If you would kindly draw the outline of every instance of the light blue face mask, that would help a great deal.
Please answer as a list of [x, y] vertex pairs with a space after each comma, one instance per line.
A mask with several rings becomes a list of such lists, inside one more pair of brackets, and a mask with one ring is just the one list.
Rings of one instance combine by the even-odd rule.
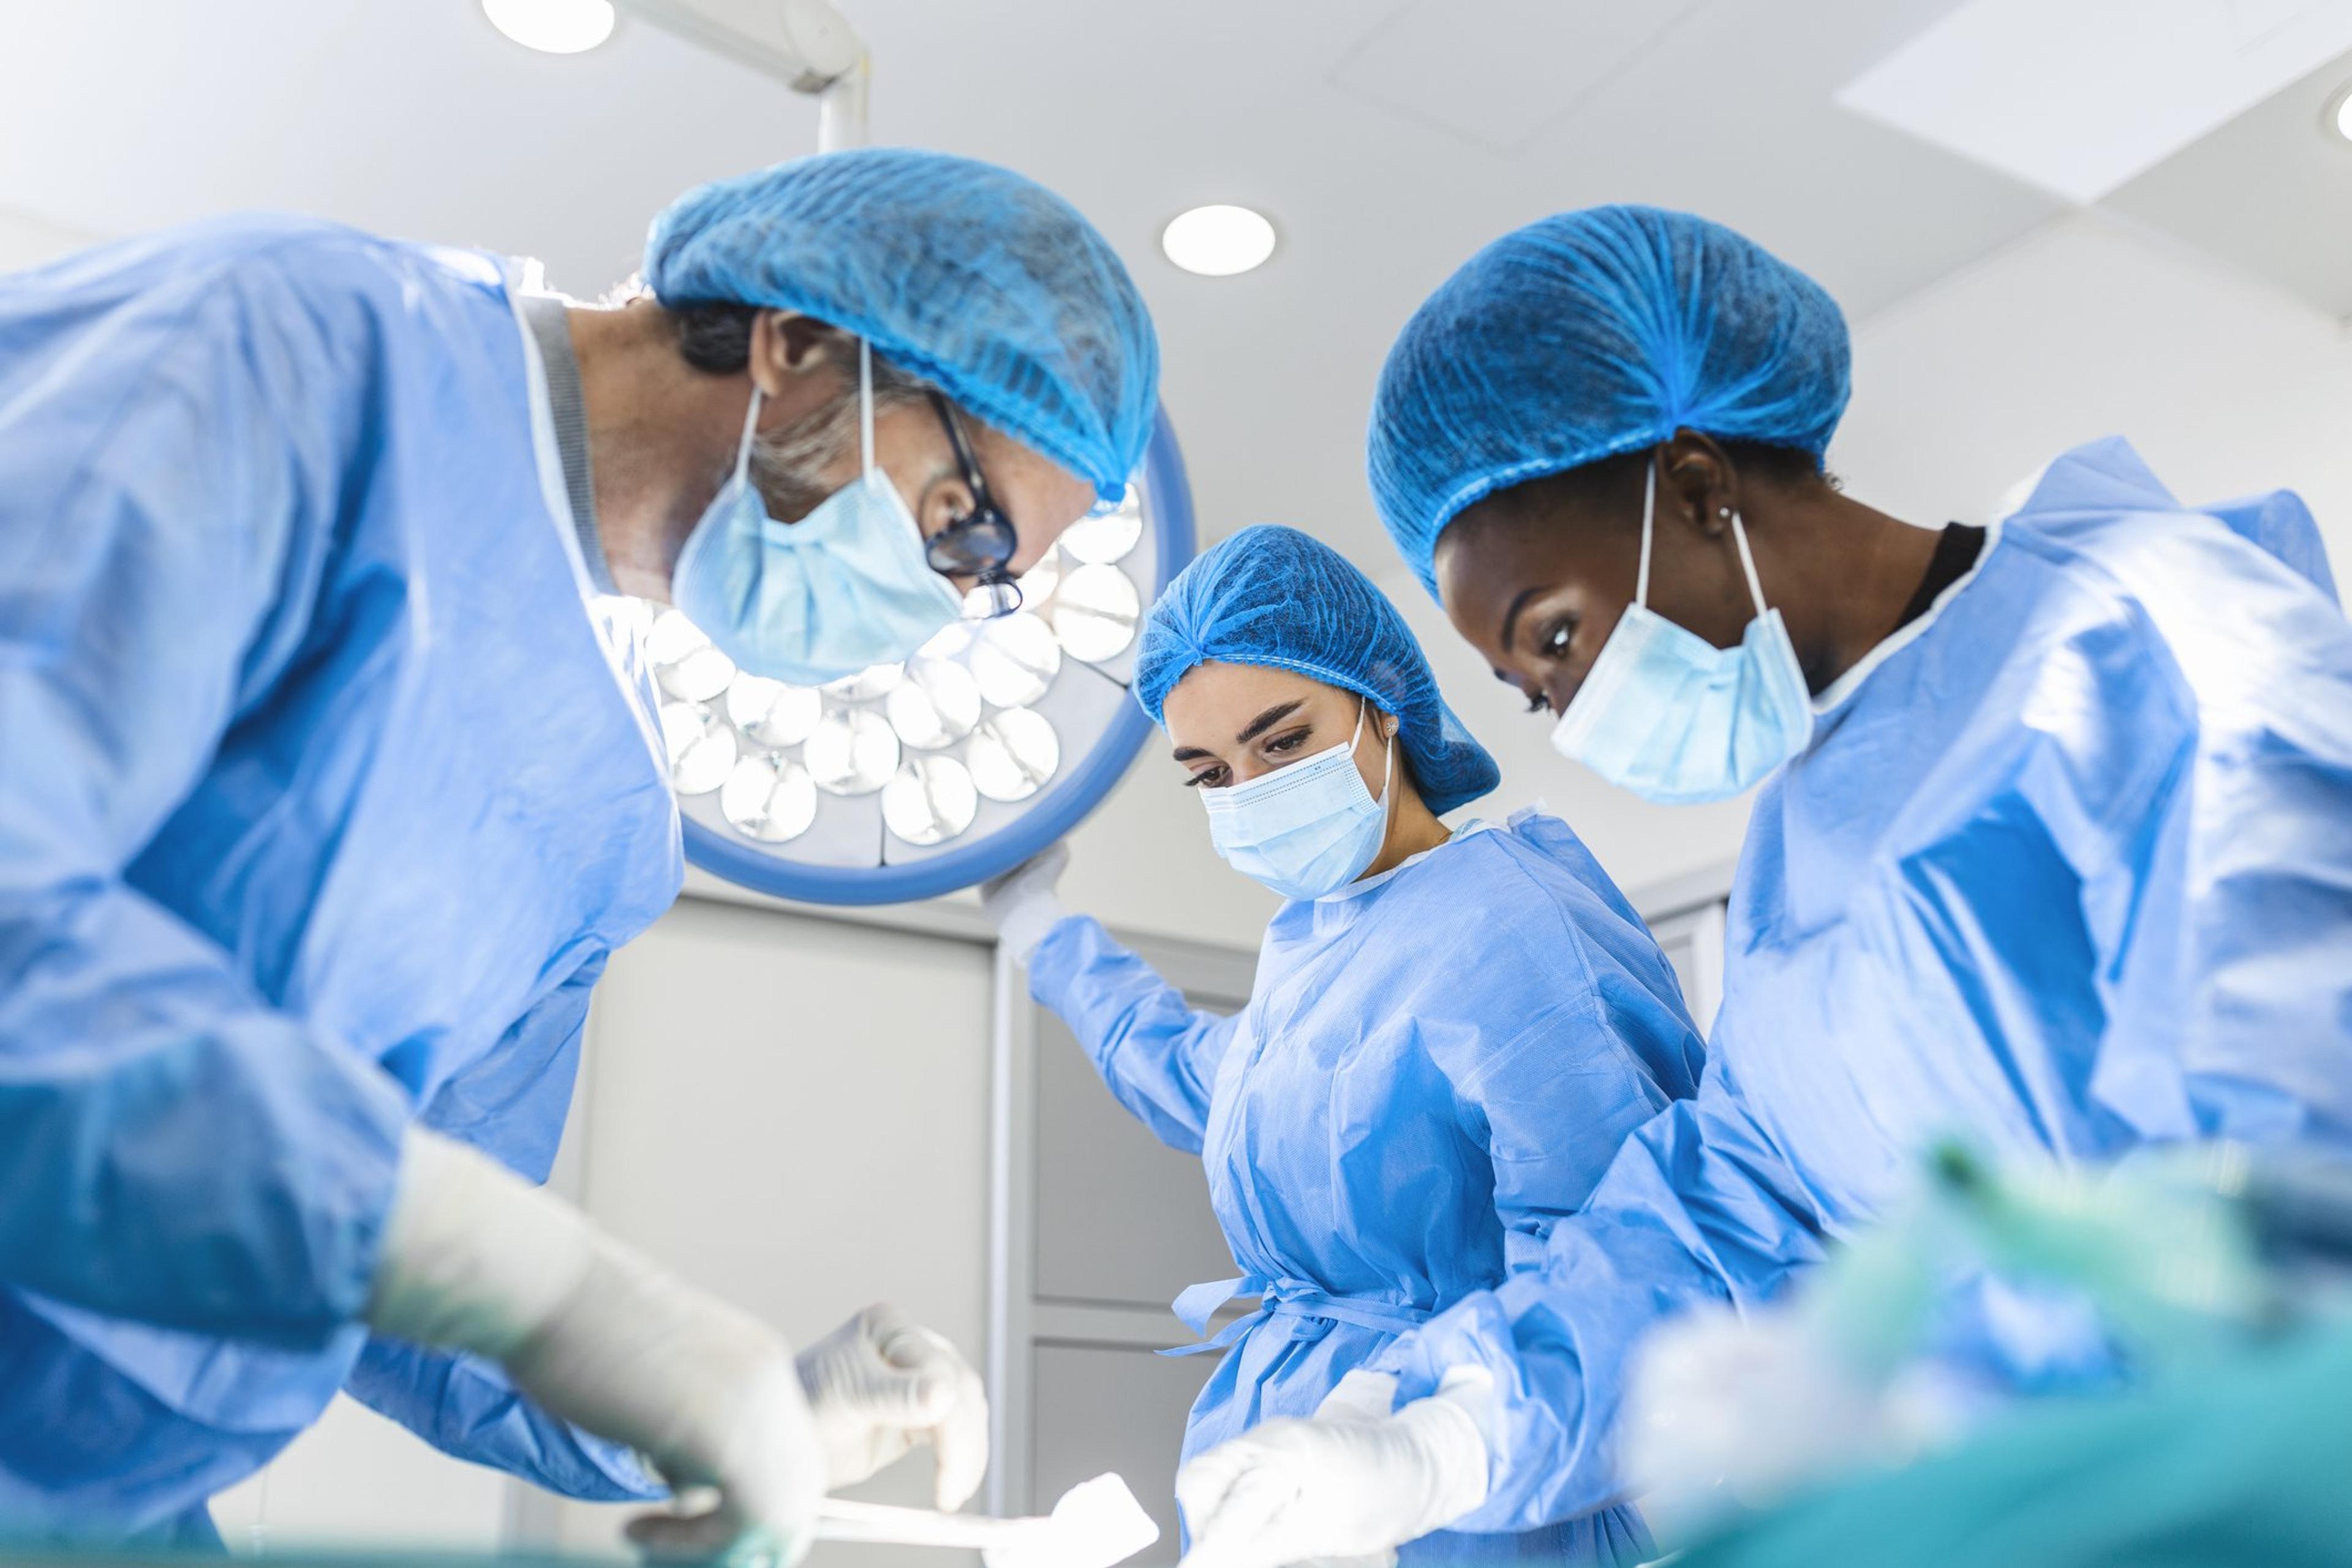
[[1813, 722], [1809, 689], [1779, 611], [1767, 609], [1741, 520], [1735, 511], [1730, 523], [1756, 610], [1738, 647], [1722, 649], [1646, 607], [1654, 517], [1655, 459], [1646, 482], [1636, 601], [1623, 612], [1576, 696], [1551, 732], [1553, 748], [1620, 786], [1658, 804], [1694, 804], [1728, 798], [1751, 787], [1809, 744]]
[[1199, 792], [1208, 813], [1213, 845], [1228, 864], [1286, 899], [1313, 900], [1336, 892], [1356, 880], [1377, 856], [1385, 837], [1393, 760], [1393, 738], [1385, 742], [1381, 799], [1373, 799], [1353, 758], [1369, 702], [1360, 707], [1357, 727], [1349, 741], [1243, 784]]
[[705, 510], [680, 553], [672, 582], [676, 605], [739, 667], [755, 675], [802, 685], [819, 685], [879, 664], [907, 659], [961, 614], [962, 602], [953, 584], [928, 565], [920, 529], [888, 475], [874, 464], [870, 347], [860, 341], [861, 474], [793, 524], [774, 521], [749, 477], [749, 460], [761, 395], [754, 387], [733, 475]]

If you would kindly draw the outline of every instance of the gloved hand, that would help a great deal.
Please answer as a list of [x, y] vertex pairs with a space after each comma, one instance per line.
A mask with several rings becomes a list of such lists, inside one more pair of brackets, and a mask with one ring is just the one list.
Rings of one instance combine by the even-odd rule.
[[866, 1479], [927, 1440], [936, 1451], [935, 1501], [940, 1510], [957, 1510], [973, 1495], [986, 1470], [989, 1450], [988, 1409], [982, 1380], [949, 1342], [884, 1304], [864, 1310], [798, 1357], [798, 1369], [826, 1455], [830, 1487], [837, 1488]]
[[1059, 842], [1010, 871], [981, 885], [982, 909], [997, 929], [1000, 945], [1014, 962], [1024, 965], [1045, 935], [1069, 912], [1055, 897], [1056, 884], [1070, 862], [1066, 843]]
[[1460, 1519], [1486, 1500], [1489, 1458], [1480, 1417], [1493, 1385], [1485, 1372], [1464, 1368], [1450, 1374], [1437, 1394], [1388, 1415], [1396, 1382], [1388, 1373], [1349, 1373], [1310, 1420], [1274, 1419], [1194, 1458], [1180, 1471], [1175, 1490], [1192, 1537], [1181, 1568], [1279, 1568], [1310, 1559], [1366, 1558], [1392, 1563], [1396, 1547]]
[[577, 1210], [464, 1145], [415, 1128], [404, 1138], [399, 1190], [386, 1225], [366, 1321], [376, 1332], [415, 1342], [469, 1350], [502, 1363], [519, 1388], [550, 1414], [639, 1450], [673, 1487], [715, 1487], [718, 1503], [699, 1515], [645, 1515], [628, 1527], [633, 1541], [662, 1558], [770, 1557], [788, 1567], [806, 1552], [829, 1461], [788, 1344], [756, 1319], [693, 1289], [598, 1230]]

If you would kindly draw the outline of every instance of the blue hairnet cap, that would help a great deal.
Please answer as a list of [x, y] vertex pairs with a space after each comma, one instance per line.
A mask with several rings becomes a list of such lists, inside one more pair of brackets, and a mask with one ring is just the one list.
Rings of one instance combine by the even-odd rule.
[[1459, 511], [1496, 490], [1669, 440], [1680, 429], [1822, 455], [1843, 411], [1849, 393], [1849, 340], [1842, 311], [1819, 285], [1738, 234], [1697, 216], [1631, 205], [1555, 215], [1504, 237], [1473, 257], [1415, 312], [1390, 353], [1378, 388], [1369, 441], [1370, 482], [1382, 520], [1407, 562], [1433, 595], [1435, 542]]
[[1129, 273], [1106, 239], [1064, 200], [1029, 179], [986, 163], [915, 149], [858, 149], [803, 158], [688, 191], [653, 222], [644, 275], [664, 306], [730, 302], [798, 310], [867, 339], [881, 357], [939, 385], [958, 404], [1096, 486], [1103, 499], [1117, 500], [1143, 456], [1157, 404], [1158, 349], [1151, 321]]
[[1399, 612], [1361, 571], [1328, 546], [1292, 528], [1262, 524], [1243, 530], [1197, 557], [1171, 583], [1149, 612], [1140, 641], [1132, 689], [1150, 718], [1162, 724], [1165, 698], [1189, 670], [1208, 660], [1280, 667], [1361, 695], [1400, 720], [1398, 737], [1418, 791], [1431, 810], [1441, 815], [1491, 792], [1500, 781], [1499, 767], [1443, 700], [1424, 655]]

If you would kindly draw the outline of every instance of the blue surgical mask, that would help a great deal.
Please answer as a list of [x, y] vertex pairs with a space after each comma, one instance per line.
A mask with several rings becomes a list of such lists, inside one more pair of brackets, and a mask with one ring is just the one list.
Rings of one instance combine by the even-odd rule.
[[748, 472], [761, 396], [755, 385], [732, 476], [706, 510], [681, 552], [672, 580], [676, 605], [738, 666], [753, 674], [801, 685], [818, 685], [878, 664], [905, 660], [961, 614], [962, 602], [953, 584], [928, 565], [920, 529], [891, 479], [874, 464], [870, 347], [860, 342], [861, 475], [792, 525], [772, 520]]
[[1350, 741], [1240, 784], [1200, 792], [1208, 813], [1213, 845], [1228, 864], [1284, 897], [1297, 900], [1321, 899], [1353, 883], [1377, 856], [1385, 837], [1393, 756], [1393, 740], [1385, 742], [1381, 799], [1376, 801], [1368, 791], [1354, 758], [1367, 702]]
[[1646, 606], [1654, 526], [1656, 469], [1654, 460], [1646, 485], [1636, 602], [1624, 611], [1550, 738], [1555, 749], [1616, 784], [1658, 804], [1694, 804], [1728, 798], [1751, 787], [1809, 744], [1814, 721], [1808, 687], [1779, 611], [1767, 609], [1742, 521], [1735, 511], [1730, 523], [1756, 611], [1738, 646], [1722, 650]]

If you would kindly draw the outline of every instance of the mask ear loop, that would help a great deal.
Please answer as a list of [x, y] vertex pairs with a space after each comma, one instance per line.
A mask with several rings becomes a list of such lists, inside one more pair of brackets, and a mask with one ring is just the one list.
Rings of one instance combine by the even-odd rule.
[[874, 416], [870, 340], [860, 337], [859, 400], [862, 475], [869, 479], [874, 471]]
[[1758, 616], [1767, 614], [1767, 606], [1760, 587], [1760, 581], [1739, 513], [1735, 510], [1732, 514], [1732, 522], [1737, 546]]
[[[1391, 809], [1391, 788], [1392, 784], [1395, 739], [1394, 733], [1382, 731], [1384, 760], [1381, 790], [1379, 799], [1385, 818]], [[1351, 756], [1356, 746], [1360, 743], [1361, 728], [1369, 710], [1369, 698], [1360, 696], [1360, 711], [1358, 724], [1349, 747]]]
[[748, 460], [756, 432], [756, 422], [763, 395], [754, 380], [742, 431], [739, 442], [738, 457], [734, 470], [733, 478], [736, 482], [742, 482], [748, 476]]

